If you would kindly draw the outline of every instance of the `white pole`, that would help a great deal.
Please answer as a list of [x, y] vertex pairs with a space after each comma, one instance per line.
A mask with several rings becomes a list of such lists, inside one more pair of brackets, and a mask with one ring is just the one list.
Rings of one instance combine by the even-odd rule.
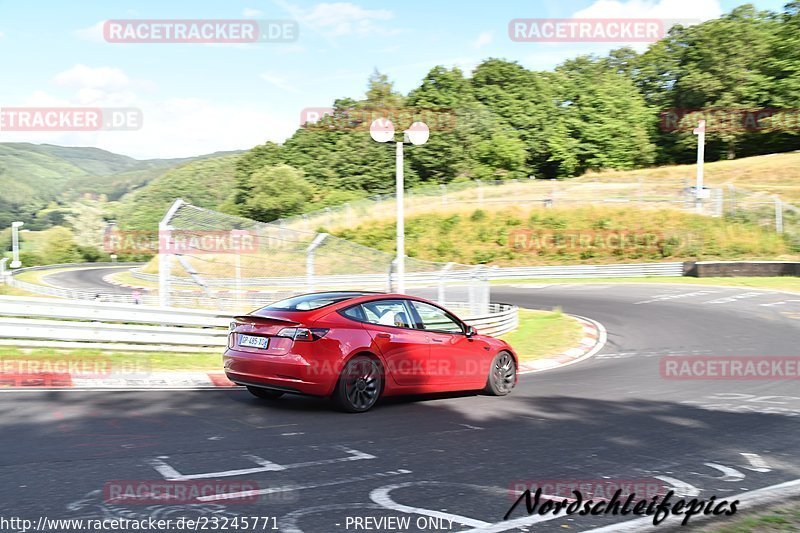
[[696, 208], [698, 212], [702, 212], [702, 196], [704, 176], [703, 173], [705, 136], [706, 126], [706, 120], [700, 120], [698, 126], [693, 132], [698, 136], [697, 157], [696, 195]]
[[775, 198], [775, 217], [776, 233], [783, 233], [783, 227], [782, 204], [782, 200], [777, 195]]
[[18, 221], [16, 222], [12, 222], [12, 261], [10, 264], [10, 269], [18, 268], [22, 265], [19, 259], [19, 228], [23, 226], [25, 222]]
[[314, 292], [314, 277], [315, 273], [314, 260], [315, 250], [323, 241], [328, 235], [327, 233], [319, 233], [306, 249], [306, 283], [308, 292]]
[[404, 173], [403, 142], [396, 142], [396, 195], [397, 217], [396, 254], [397, 292], [401, 294], [405, 294], [405, 266], [404, 257], [405, 253], [404, 248]]
[[182, 199], [176, 199], [158, 225], [158, 234], [159, 252], [158, 256], [159, 278], [159, 304], [164, 307], [170, 306], [170, 288], [171, 264], [173, 253], [170, 222], [178, 210], [184, 203]]

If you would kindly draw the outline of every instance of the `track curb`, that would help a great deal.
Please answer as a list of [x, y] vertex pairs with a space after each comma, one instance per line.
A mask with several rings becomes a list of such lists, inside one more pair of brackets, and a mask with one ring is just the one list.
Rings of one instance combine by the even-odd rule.
[[605, 327], [600, 323], [592, 319], [576, 315], [568, 315], [580, 322], [583, 329], [583, 336], [578, 345], [559, 354], [547, 358], [543, 358], [528, 362], [520, 363], [519, 368], [519, 374], [531, 374], [565, 367], [585, 360], [593, 356], [603, 348], [607, 341], [607, 333]]

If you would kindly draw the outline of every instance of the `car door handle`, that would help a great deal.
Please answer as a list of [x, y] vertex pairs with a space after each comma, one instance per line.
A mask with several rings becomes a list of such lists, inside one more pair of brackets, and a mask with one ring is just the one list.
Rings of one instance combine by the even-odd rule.
[[437, 338], [431, 338], [432, 342], [443, 343], [444, 341], [443, 339]]
[[385, 339], [391, 339], [392, 337], [392, 335], [388, 333], [377, 333], [376, 336], [376, 338]]

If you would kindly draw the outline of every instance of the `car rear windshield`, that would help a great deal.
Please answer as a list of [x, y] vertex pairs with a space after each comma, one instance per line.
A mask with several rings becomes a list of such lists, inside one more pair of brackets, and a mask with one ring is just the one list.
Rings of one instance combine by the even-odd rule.
[[363, 295], [366, 293], [352, 292], [330, 292], [328, 293], [321, 293], [302, 295], [278, 301], [261, 309], [264, 310], [293, 311], [308, 311], [318, 309], [329, 305]]

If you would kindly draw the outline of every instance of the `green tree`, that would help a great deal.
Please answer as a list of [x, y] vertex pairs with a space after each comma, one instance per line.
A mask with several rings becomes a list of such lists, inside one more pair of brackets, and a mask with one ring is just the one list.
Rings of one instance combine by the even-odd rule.
[[249, 195], [243, 199], [240, 209], [241, 214], [247, 217], [262, 221], [270, 221], [278, 218], [300, 213], [313, 196], [313, 188], [303, 177], [302, 172], [290, 166], [282, 165], [263, 167], [252, 174], [248, 185]]

